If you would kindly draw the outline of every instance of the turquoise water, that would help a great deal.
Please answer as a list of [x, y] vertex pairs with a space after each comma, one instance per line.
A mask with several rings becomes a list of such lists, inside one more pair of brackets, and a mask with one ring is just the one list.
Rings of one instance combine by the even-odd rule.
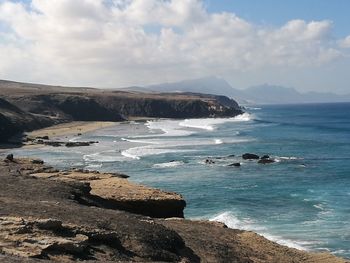
[[[120, 171], [131, 176], [131, 180], [182, 194], [188, 203], [184, 214], [189, 218], [203, 218], [219, 220], [231, 227], [252, 230], [282, 244], [302, 249], [317, 251], [330, 251], [339, 256], [350, 257], [350, 103], [324, 104], [269, 106], [248, 109], [249, 114], [230, 119], [163, 120], [141, 123], [123, 124], [71, 139], [76, 140], [97, 140], [101, 142], [95, 146], [70, 149], [48, 147], [43, 149], [17, 150], [16, 154], [38, 156], [59, 167], [77, 166], [106, 171]], [[258, 164], [254, 161], [243, 161], [240, 156], [246, 152], [256, 153], [260, 155], [268, 154], [275, 159], [275, 163], [266, 165]], [[232, 162], [242, 162], [241, 167], [228, 167]], [[213, 165], [204, 163], [207, 158], [214, 161]]]

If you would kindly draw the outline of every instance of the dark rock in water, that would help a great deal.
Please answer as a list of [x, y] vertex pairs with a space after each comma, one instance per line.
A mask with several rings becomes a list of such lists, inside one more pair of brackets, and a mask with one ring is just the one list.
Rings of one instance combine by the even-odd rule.
[[233, 154], [229, 155], [228, 154], [227, 158], [232, 158], [236, 156]]
[[64, 145], [67, 147], [75, 147], [86, 146], [90, 146], [91, 143], [95, 143], [93, 142], [68, 142]]
[[214, 161], [210, 159], [206, 159], [205, 163], [208, 164], [215, 164], [215, 162]]
[[259, 159], [259, 156], [255, 154], [247, 153], [246, 153], [242, 155], [242, 157], [244, 160], [248, 160]]
[[30, 137], [26, 137], [21, 141], [24, 142], [32, 142], [36, 139]]
[[43, 143], [46, 145], [53, 146], [54, 147], [58, 147], [63, 145], [63, 142], [53, 141], [47, 141]]
[[49, 140], [49, 136], [40, 136], [36, 137], [36, 139], [47, 140]]
[[261, 159], [263, 160], [264, 159], [270, 159], [270, 156], [269, 155], [265, 155], [260, 158]]
[[273, 163], [276, 161], [272, 159], [262, 159], [257, 162], [260, 164], [268, 164]]
[[6, 156], [6, 160], [11, 161], [15, 160], [14, 159], [14, 158], [13, 154], [9, 154]]
[[233, 167], [231, 166], [235, 167], [239, 167], [242, 165], [239, 163], [233, 163], [227, 166]]
[[35, 164], [44, 164], [44, 161], [40, 159], [34, 159], [30, 161], [32, 162], [30, 163]]

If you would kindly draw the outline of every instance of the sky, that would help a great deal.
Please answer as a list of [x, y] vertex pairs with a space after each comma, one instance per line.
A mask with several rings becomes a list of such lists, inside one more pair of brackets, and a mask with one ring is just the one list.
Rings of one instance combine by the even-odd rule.
[[220, 0], [23, 0], [0, 0], [0, 79], [49, 84], [114, 88], [169, 82], [211, 76], [223, 77], [235, 88], [243, 89], [247, 87], [266, 83], [296, 88], [300, 91], [332, 92], [341, 94], [350, 93], [350, 17], [348, 13], [350, 9], [350, 0]]

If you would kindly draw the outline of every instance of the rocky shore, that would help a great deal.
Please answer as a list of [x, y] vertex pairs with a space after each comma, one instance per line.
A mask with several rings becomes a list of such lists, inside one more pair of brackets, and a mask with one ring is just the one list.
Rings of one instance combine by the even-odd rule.
[[57, 124], [75, 121], [106, 121], [115, 122], [128, 120], [134, 117], [179, 118], [224, 117], [232, 117], [242, 113], [242, 110], [237, 102], [224, 96], [209, 95], [190, 93], [146, 93], [126, 91], [86, 88], [63, 87], [22, 83], [0, 80], [0, 143], [6, 142], [15, 135], [25, 131], [30, 131], [50, 126]]
[[314, 263], [347, 262], [329, 254], [321, 253], [317, 254], [305, 252], [279, 245], [251, 232], [231, 229], [220, 223], [204, 221], [192, 221], [183, 218], [184, 200], [180, 195], [150, 188], [129, 182], [126, 175], [115, 173], [103, 173], [78, 169], [62, 171], [45, 165], [42, 160], [30, 159], [18, 159], [9, 155], [6, 159], [3, 155], [0, 161], [0, 262], [72, 262], [76, 261], [95, 262], [247, 262], [305, 262]]

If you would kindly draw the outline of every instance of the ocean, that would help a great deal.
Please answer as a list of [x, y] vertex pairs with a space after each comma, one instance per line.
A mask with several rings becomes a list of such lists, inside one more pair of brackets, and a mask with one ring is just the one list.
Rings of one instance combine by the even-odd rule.
[[[235, 118], [171, 120], [164, 119], [139, 122], [128, 122], [79, 136], [66, 138], [73, 141], [98, 140], [98, 144], [88, 147], [71, 148], [59, 147], [46, 147], [38, 149], [17, 149], [13, 151], [16, 156], [36, 156], [59, 168], [78, 167], [103, 171], [117, 171], [130, 175], [130, 180], [154, 187], [177, 192], [184, 196], [187, 203], [185, 214], [186, 218], [216, 220], [226, 223], [229, 227], [255, 231], [269, 239], [288, 246], [311, 251], [328, 251], [339, 256], [350, 258], [350, 103], [337, 103], [335, 104], [315, 104], [263, 106], [247, 108], [246, 113]], [[257, 161], [242, 160], [241, 155], [245, 153], [254, 153], [260, 155], [268, 155], [276, 161], [271, 164], [258, 164]], [[229, 165], [240, 161], [241, 167], [233, 167]]]

